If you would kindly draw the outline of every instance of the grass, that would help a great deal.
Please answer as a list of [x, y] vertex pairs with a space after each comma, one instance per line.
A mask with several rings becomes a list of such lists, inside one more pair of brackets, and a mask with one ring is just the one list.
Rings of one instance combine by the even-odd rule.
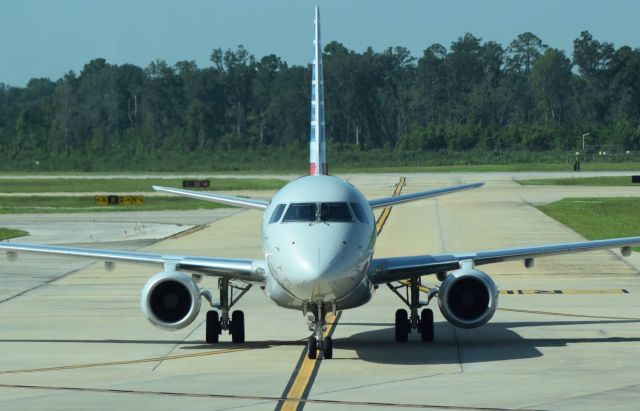
[[[572, 164], [566, 163], [516, 163], [512, 164], [501, 164], [467, 165], [433, 166], [401, 166], [397, 167], [391, 166], [369, 167], [335, 167], [332, 169], [329, 165], [331, 172], [344, 173], [366, 173], [413, 172], [511, 172], [538, 171], [572, 171]], [[582, 171], [636, 171], [640, 172], [640, 163], [634, 162], [627, 163], [593, 163], [582, 166]]]
[[66, 196], [62, 197], [54, 196], [40, 196], [18, 197], [7, 196], [9, 197], [0, 197], [0, 214], [33, 213], [60, 213], [93, 212], [138, 211], [181, 210], [208, 209], [223, 208], [228, 206], [206, 201], [180, 197], [158, 196], [145, 196], [143, 205], [129, 205], [95, 206], [95, 196]]
[[631, 180], [631, 176], [605, 176], [601, 177], [586, 177], [564, 178], [538, 179], [516, 180], [520, 185], [548, 185], [571, 186], [636, 186], [640, 187], [640, 184], [634, 184]]
[[0, 241], [3, 240], [19, 237], [22, 237], [28, 235], [26, 231], [11, 229], [4, 228], [0, 228]]
[[[538, 207], [542, 211], [553, 218], [566, 225], [586, 238], [591, 240], [618, 237], [640, 236], [640, 199], [630, 197], [628, 198], [566, 198], [559, 201]], [[634, 251], [640, 252], [640, 247], [635, 247]]]
[[[0, 178], [0, 192], [9, 193], [73, 192], [107, 192], [111, 193], [134, 192], [153, 192], [152, 185], [161, 185], [173, 187], [182, 187], [182, 179], [170, 178], [71, 178], [48, 179], [28, 178], [18, 178], [14, 179]], [[215, 191], [234, 190], [274, 190], [282, 187], [288, 182], [280, 179], [240, 178], [208, 178], [211, 184], [209, 190]]]

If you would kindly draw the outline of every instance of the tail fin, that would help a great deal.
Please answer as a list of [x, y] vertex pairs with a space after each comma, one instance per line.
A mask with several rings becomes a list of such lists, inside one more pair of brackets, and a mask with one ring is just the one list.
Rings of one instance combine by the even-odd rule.
[[320, 39], [320, 20], [319, 7], [316, 5], [315, 14], [315, 29], [314, 52], [312, 84], [311, 119], [310, 152], [310, 175], [328, 175], [326, 159], [325, 126], [324, 105], [323, 71], [322, 60], [322, 49]]

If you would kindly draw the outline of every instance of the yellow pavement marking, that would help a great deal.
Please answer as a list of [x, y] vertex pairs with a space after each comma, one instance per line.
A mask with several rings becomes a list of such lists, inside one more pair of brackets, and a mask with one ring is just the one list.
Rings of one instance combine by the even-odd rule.
[[[288, 391], [284, 396], [286, 399], [280, 409], [278, 405], [275, 409], [285, 411], [296, 410], [301, 406], [303, 407], [306, 402], [305, 393], [309, 388], [313, 375], [318, 371], [321, 361], [319, 360], [311, 360], [305, 355], [301, 365], [296, 370], [297, 374], [293, 383]], [[376, 235], [380, 234], [389, 217], [392, 207], [385, 207], [376, 221]], [[336, 325], [335, 320], [336, 318], [334, 313], [329, 313], [325, 319], [328, 326], [323, 335], [326, 337], [332, 332]], [[406, 181], [406, 177], [401, 177], [394, 190], [393, 196], [399, 195], [404, 187]]]
[[[390, 206], [384, 208], [382, 212], [378, 218], [376, 222], [376, 235], [380, 235], [381, 231], [386, 223], [391, 212], [392, 207]], [[401, 177], [394, 191], [393, 196], [398, 196], [401, 192], [406, 182], [406, 177]]]
[[552, 290], [530, 289], [516, 289], [514, 290], [499, 290], [499, 294], [504, 295], [529, 295], [552, 294], [571, 294], [578, 295], [601, 294], [627, 294], [630, 292], [625, 289], [560, 289]]
[[567, 317], [588, 318], [601, 319], [624, 320], [635, 320], [640, 321], [640, 318], [626, 317], [601, 316], [587, 315], [575, 314], [555, 312], [544, 311], [530, 310], [517, 309], [503, 308], [498, 308], [498, 310], [510, 312], [546, 315]]
[[[309, 383], [316, 367], [319, 367], [320, 361], [318, 360], [311, 360], [306, 355], [298, 371], [296, 378], [286, 396], [286, 399], [281, 409], [282, 411], [296, 410], [298, 407], [301, 401]], [[328, 313], [325, 319], [327, 326], [322, 336], [327, 337], [332, 332], [336, 325], [336, 317], [334, 313]]]

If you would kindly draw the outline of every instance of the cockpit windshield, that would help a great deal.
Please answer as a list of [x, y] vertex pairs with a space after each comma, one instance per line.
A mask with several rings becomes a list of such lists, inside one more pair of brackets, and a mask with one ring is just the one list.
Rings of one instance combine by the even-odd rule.
[[352, 222], [353, 220], [352, 216], [346, 203], [321, 203], [320, 216], [320, 221], [335, 222]]
[[297, 204], [292, 204], [288, 207], [282, 222], [312, 222], [316, 221], [316, 211], [317, 203], [299, 203]]
[[354, 222], [353, 217], [347, 203], [342, 203], [336, 202], [334, 203], [294, 203], [289, 205], [284, 215], [283, 222]]

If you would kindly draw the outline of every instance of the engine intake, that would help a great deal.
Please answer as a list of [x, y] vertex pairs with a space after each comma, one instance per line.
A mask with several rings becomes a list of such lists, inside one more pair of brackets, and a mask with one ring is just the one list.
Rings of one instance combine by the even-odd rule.
[[440, 310], [444, 317], [455, 326], [463, 328], [475, 328], [483, 325], [491, 319], [496, 310], [498, 293], [496, 285], [486, 273], [472, 268], [465, 268], [450, 273], [443, 282], [438, 293], [438, 302]]
[[168, 271], [157, 273], [148, 280], [141, 292], [141, 308], [146, 318], [155, 325], [163, 329], [176, 330], [186, 327], [194, 321], [200, 310], [200, 290], [192, 278], [183, 272]]

